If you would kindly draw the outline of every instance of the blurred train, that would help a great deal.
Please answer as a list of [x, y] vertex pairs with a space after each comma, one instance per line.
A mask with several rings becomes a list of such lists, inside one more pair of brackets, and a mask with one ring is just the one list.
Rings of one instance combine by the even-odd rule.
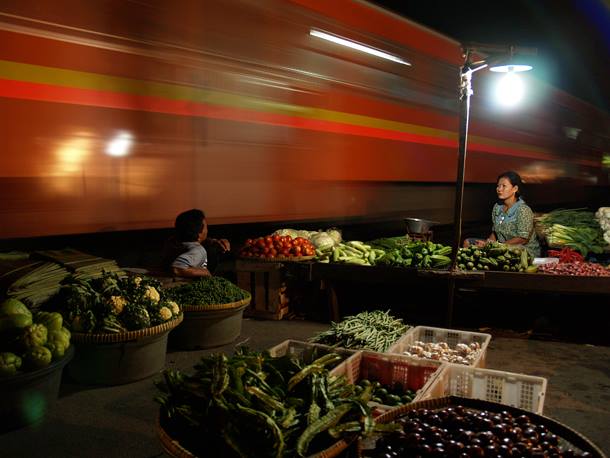
[[[0, 7], [0, 239], [171, 227], [175, 214], [190, 207], [204, 208], [212, 225], [266, 222], [340, 221], [417, 216], [452, 222], [457, 158], [457, 83], [462, 51], [458, 42], [371, 4], [357, 0], [137, 0], [55, 0], [1, 0]], [[502, 112], [486, 97], [493, 75], [475, 75], [467, 165], [466, 219], [488, 219], [496, 175], [506, 169], [516, 169], [529, 183], [528, 200], [533, 207], [602, 203], [608, 196], [608, 171], [602, 167], [602, 153], [609, 153], [610, 117], [593, 107], [526, 74], [529, 97], [521, 108]], [[391, 61], [320, 38], [314, 31], [374, 48], [396, 58]]]

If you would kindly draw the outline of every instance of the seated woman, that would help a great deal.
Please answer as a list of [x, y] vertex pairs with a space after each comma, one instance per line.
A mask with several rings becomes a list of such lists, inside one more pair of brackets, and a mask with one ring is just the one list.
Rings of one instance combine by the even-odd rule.
[[492, 219], [493, 227], [492, 232], [486, 240], [478, 239], [467, 239], [463, 242], [466, 247], [473, 244], [482, 246], [489, 242], [496, 241], [511, 245], [523, 245], [533, 257], [540, 256], [540, 247], [534, 229], [534, 213], [521, 197], [520, 192], [524, 185], [521, 178], [515, 171], [507, 171], [498, 176], [496, 190], [499, 202], [495, 204], [492, 210]]
[[164, 249], [164, 263], [174, 276], [185, 277], [203, 277], [212, 275], [208, 267], [208, 254], [202, 243], [207, 242], [217, 246], [225, 252], [230, 250], [229, 242], [225, 239], [207, 239], [208, 229], [204, 211], [197, 209], [192, 209], [179, 214], [175, 221], [175, 235], [168, 240]]

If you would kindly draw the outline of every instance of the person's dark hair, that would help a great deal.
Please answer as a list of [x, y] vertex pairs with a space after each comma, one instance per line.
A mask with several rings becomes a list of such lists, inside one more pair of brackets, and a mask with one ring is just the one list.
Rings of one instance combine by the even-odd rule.
[[519, 191], [515, 194], [516, 198], [520, 198], [522, 196], [521, 192], [523, 189], [523, 182], [520, 176], [517, 172], [513, 171], [507, 171], [500, 174], [497, 178], [496, 183], [502, 178], [506, 178], [514, 186], [519, 186]]
[[203, 228], [205, 218], [205, 214], [202, 210], [196, 209], [192, 209], [181, 213], [176, 217], [175, 223], [176, 237], [181, 242], [197, 241], [199, 234]]

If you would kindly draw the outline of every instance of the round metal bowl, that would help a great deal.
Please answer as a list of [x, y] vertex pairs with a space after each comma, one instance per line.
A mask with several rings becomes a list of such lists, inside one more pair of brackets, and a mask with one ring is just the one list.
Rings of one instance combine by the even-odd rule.
[[417, 218], [405, 218], [405, 220], [407, 227], [409, 233], [415, 233], [420, 234], [427, 233], [433, 225], [439, 224], [438, 222]]

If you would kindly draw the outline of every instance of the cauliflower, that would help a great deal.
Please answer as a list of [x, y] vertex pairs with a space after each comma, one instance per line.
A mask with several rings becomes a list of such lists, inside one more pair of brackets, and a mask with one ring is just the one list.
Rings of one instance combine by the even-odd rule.
[[176, 316], [180, 314], [180, 309], [177, 303], [173, 301], [169, 301], [167, 305], [171, 308], [172, 314]]
[[159, 313], [161, 317], [164, 321], [166, 321], [172, 318], [172, 312], [169, 308], [164, 306], [159, 309]]
[[159, 302], [160, 298], [159, 292], [153, 287], [151, 286], [147, 286], [146, 289], [145, 297], [146, 297], [150, 299], [154, 302]]
[[125, 298], [121, 296], [111, 296], [109, 300], [109, 302], [111, 306], [112, 312], [116, 315], [117, 315], [121, 314], [127, 302]]

